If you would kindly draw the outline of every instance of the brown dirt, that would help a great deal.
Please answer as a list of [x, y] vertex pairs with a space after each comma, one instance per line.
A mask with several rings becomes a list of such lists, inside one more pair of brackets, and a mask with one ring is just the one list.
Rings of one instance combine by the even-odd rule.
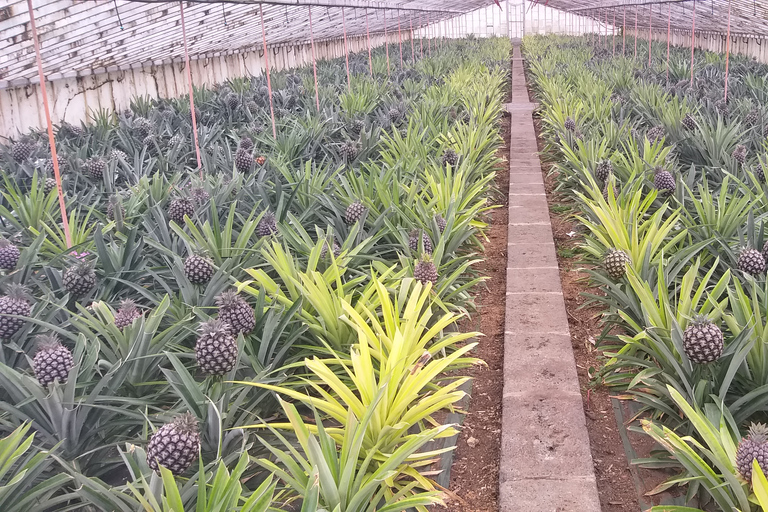
[[484, 243], [485, 259], [478, 267], [480, 273], [488, 277], [487, 286], [476, 298], [478, 312], [462, 326], [462, 330], [477, 330], [486, 335], [478, 341], [479, 346], [473, 355], [485, 361], [486, 365], [473, 367], [468, 373], [473, 379], [471, 398], [468, 409], [457, 444], [452, 465], [447, 510], [451, 512], [495, 512], [499, 510], [498, 498], [503, 382], [504, 333], [506, 284], [508, 205], [509, 178], [507, 160], [509, 152], [510, 128], [509, 116], [504, 115], [500, 130], [505, 144], [499, 152], [503, 162], [499, 167], [495, 182], [498, 192], [495, 204], [501, 206], [491, 212], [489, 220], [488, 240]]

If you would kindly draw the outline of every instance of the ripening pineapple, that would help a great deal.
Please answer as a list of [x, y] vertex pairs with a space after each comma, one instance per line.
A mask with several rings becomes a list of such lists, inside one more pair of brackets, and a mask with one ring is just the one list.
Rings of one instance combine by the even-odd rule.
[[733, 151], [731, 156], [739, 163], [743, 165], [746, 161], [747, 155], [747, 149], [745, 145], [739, 144]]
[[756, 276], [765, 273], [766, 261], [762, 253], [754, 249], [746, 248], [740, 252], [737, 262], [739, 270], [751, 275]]
[[439, 276], [437, 268], [433, 261], [425, 254], [415, 265], [413, 274], [415, 279], [424, 284], [431, 283], [432, 285], [436, 285]]
[[256, 233], [259, 237], [266, 237], [278, 233], [277, 221], [275, 215], [271, 211], [267, 211], [261, 218], [257, 224]]
[[730, 111], [729, 107], [726, 101], [724, 100], [719, 100], [715, 105], [716, 110], [722, 117], [726, 117], [729, 115]]
[[35, 145], [26, 140], [22, 140], [13, 144], [11, 150], [11, 156], [16, 162], [21, 163], [29, 159], [35, 149]]
[[177, 476], [185, 472], [199, 455], [200, 441], [197, 418], [188, 413], [174, 419], [173, 423], [168, 423], [159, 428], [152, 436], [147, 448], [147, 463], [151, 469], [159, 473], [159, 466], [163, 466]]
[[352, 162], [357, 158], [358, 154], [358, 146], [353, 142], [349, 141], [341, 145], [339, 152], [340, 156], [347, 162]]
[[576, 130], [576, 124], [574, 120], [569, 116], [570, 117], [567, 117], [564, 123], [564, 128], [568, 131], [572, 132]]
[[45, 195], [49, 194], [58, 187], [55, 179], [53, 178], [46, 178], [43, 184], [43, 191]]
[[756, 109], [751, 109], [747, 114], [744, 119], [745, 125], [749, 126], [757, 124], [760, 119], [760, 112]]
[[17, 284], [10, 284], [6, 286], [6, 294], [0, 298], [0, 340], [9, 339], [23, 327], [25, 321], [21, 318], [14, 318], [5, 315], [12, 315], [28, 317], [31, 312], [31, 305], [29, 301], [29, 296], [25, 287]]
[[195, 352], [197, 364], [204, 373], [209, 375], [220, 376], [232, 370], [235, 366], [238, 355], [238, 349], [237, 342], [228, 325], [220, 319], [214, 319], [200, 325], [198, 338], [195, 347]]
[[20, 257], [20, 251], [18, 247], [6, 239], [0, 238], [0, 269], [7, 270], [13, 270], [16, 266]]
[[615, 280], [621, 279], [626, 273], [626, 268], [627, 264], [631, 263], [631, 259], [627, 253], [620, 249], [610, 248], [605, 254], [603, 258], [603, 268], [610, 277]]
[[38, 344], [38, 348], [33, 360], [33, 368], [35, 376], [41, 386], [45, 387], [56, 381], [63, 383], [67, 381], [70, 371], [74, 365], [73, 356], [69, 349], [61, 344], [55, 334], [49, 335], [40, 335], [36, 337]]
[[110, 160], [115, 161], [128, 161], [128, 155], [123, 151], [119, 149], [113, 149], [110, 153], [109, 158]]
[[88, 159], [85, 163], [84, 169], [84, 173], [90, 178], [94, 180], [99, 180], [103, 179], [103, 176], [106, 169], [106, 162], [100, 158], [97, 157]]
[[351, 225], [357, 222], [364, 216], [368, 209], [363, 205], [361, 201], [357, 200], [349, 205], [346, 210], [345, 215], [345, 219], [346, 223]]
[[240, 99], [237, 94], [233, 93], [229, 93], [225, 98], [225, 102], [227, 106], [229, 109], [234, 111], [238, 107], [240, 103]]
[[[334, 257], [339, 257], [341, 253], [341, 246], [337, 242], [335, 237], [332, 242], [332, 246], [331, 247]], [[328, 253], [328, 242], [324, 240], [320, 255], [321, 258], [325, 257]]]
[[760, 423], [752, 423], [747, 437], [740, 440], [736, 454], [736, 467], [738, 472], [744, 480], [751, 483], [752, 479], [752, 469], [753, 461], [756, 460], [764, 473], [768, 473], [768, 426]]
[[190, 282], [194, 284], [204, 284], [209, 282], [214, 272], [214, 268], [212, 263], [209, 259], [199, 255], [192, 254], [185, 259], [184, 266], [184, 271], [185, 275]]
[[595, 176], [599, 181], [606, 182], [613, 171], [612, 161], [608, 160], [602, 160], [596, 167], [595, 172]]
[[[57, 161], [60, 173], [64, 173], [69, 171], [69, 163], [63, 155], [59, 154], [57, 157]], [[44, 164], [44, 169], [47, 175], [55, 175], [54, 163], [52, 158], [48, 158]]]
[[183, 145], [185, 141], [185, 139], [180, 133], [176, 133], [169, 139], [167, 145], [169, 148], [178, 147]]
[[443, 166], [449, 165], [455, 168], [459, 160], [459, 156], [454, 149], [450, 148], [446, 148], [443, 153], [441, 157], [441, 161]]
[[193, 218], [195, 211], [195, 207], [192, 201], [185, 197], [177, 197], [170, 202], [167, 212], [170, 220], [183, 225], [185, 217]]
[[193, 202], [196, 207], [199, 207], [205, 204], [210, 198], [210, 194], [203, 188], [199, 187], [195, 187], [190, 190], [190, 195]]
[[245, 136], [240, 139], [238, 146], [238, 149], [243, 149], [247, 151], [253, 150], [254, 144], [251, 138], [247, 136]]
[[136, 117], [133, 121], [133, 128], [138, 139], [142, 139], [146, 138], [152, 130], [152, 126], [151, 122], [147, 119], [143, 117]]
[[365, 128], [365, 123], [364, 121], [359, 119], [355, 119], [352, 123], [351, 125], [351, 129], [353, 133], [359, 135]]
[[646, 133], [646, 137], [651, 144], [657, 144], [663, 141], [666, 135], [665, 130], [663, 126], [656, 126], [649, 129]]
[[235, 162], [235, 166], [239, 172], [244, 173], [249, 172], [254, 162], [253, 156], [250, 151], [241, 147], [236, 151], [234, 160]]
[[401, 116], [401, 112], [397, 107], [393, 107], [388, 111], [388, 115], [390, 122], [394, 124], [398, 121]]
[[684, 117], [682, 118], [681, 123], [686, 130], [692, 131], [696, 129], [697, 124], [695, 119], [690, 113], [686, 113]]
[[439, 214], [435, 214], [434, 218], [435, 222], [437, 225], [440, 232], [440, 234], [444, 232], [447, 226], [447, 223], [443, 216], [438, 213]]
[[661, 195], [670, 195], [674, 193], [676, 189], [676, 182], [674, 176], [668, 171], [661, 167], [657, 167], [654, 171], [654, 184]]
[[120, 218], [125, 220], [125, 210], [118, 196], [113, 194], [109, 199], [107, 204], [107, 208], [106, 215], [108, 220], [112, 221], [116, 220], [116, 212], [120, 212]]
[[723, 334], [719, 327], [712, 323], [708, 317], [702, 315], [694, 318], [684, 332], [683, 338], [684, 346], [684, 350], [688, 358], [693, 362], [699, 364], [705, 364], [715, 361], [721, 357], [724, 347], [723, 338]]
[[216, 299], [216, 303], [219, 308], [219, 318], [229, 326], [233, 334], [243, 333], [247, 335], [255, 326], [255, 316], [253, 308], [242, 298], [238, 295], [236, 291], [227, 291], [219, 295]]
[[142, 316], [141, 312], [137, 307], [136, 303], [133, 300], [127, 299], [122, 301], [120, 307], [114, 317], [114, 324], [120, 331], [133, 324], [133, 322]]
[[68, 268], [63, 274], [62, 281], [64, 288], [74, 297], [78, 298], [84, 296], [93, 289], [96, 284], [96, 276], [93, 268], [91, 264], [84, 261], [80, 261], [73, 266]]
[[762, 166], [763, 165], [756, 165], [752, 168], [752, 172], [759, 182], [765, 183], [765, 172]]
[[[419, 230], [414, 229], [409, 233], [408, 245], [410, 250], [414, 252], [419, 252]], [[424, 253], [428, 254], [432, 254], [433, 246], [430, 238], [425, 231], [421, 231], [421, 242], [423, 246]]]

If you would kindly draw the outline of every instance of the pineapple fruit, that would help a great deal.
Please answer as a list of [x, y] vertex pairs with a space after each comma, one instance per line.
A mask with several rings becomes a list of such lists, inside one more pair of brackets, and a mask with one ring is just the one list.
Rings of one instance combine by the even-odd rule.
[[424, 284], [430, 283], [435, 286], [439, 277], [437, 268], [433, 261], [427, 255], [423, 255], [421, 259], [415, 265], [413, 274], [415, 279]]
[[24, 326], [24, 319], [10, 317], [5, 315], [12, 315], [29, 317], [31, 310], [31, 306], [26, 288], [20, 285], [14, 284], [10, 284], [6, 286], [6, 294], [0, 298], [0, 340], [6, 340], [10, 338]]
[[137, 307], [133, 300], [125, 300], [121, 302], [120, 307], [116, 313], [114, 319], [114, 324], [118, 329], [122, 330], [126, 327], [132, 325], [134, 321], [142, 316], [141, 312]]
[[748, 436], [740, 440], [736, 454], [736, 468], [740, 476], [747, 481], [751, 483], [753, 461], [756, 460], [764, 473], [768, 472], [768, 426], [759, 423], [757, 424], [753, 423], [750, 428]]
[[38, 348], [33, 360], [33, 368], [35, 376], [41, 386], [45, 387], [55, 381], [62, 383], [66, 383], [70, 371], [74, 365], [73, 356], [69, 349], [62, 345], [55, 334], [51, 335], [43, 335], [37, 336]]
[[20, 257], [20, 251], [18, 247], [6, 239], [0, 238], [0, 269], [7, 270], [13, 270], [16, 266]]
[[605, 254], [603, 260], [603, 266], [605, 271], [612, 279], [617, 280], [622, 278], [626, 273], [626, 265], [632, 262], [626, 252], [618, 249], [610, 248]]
[[180, 475], [187, 470], [198, 456], [200, 448], [200, 439], [197, 418], [187, 413], [160, 427], [152, 436], [147, 448], [147, 463], [149, 467], [159, 473], [159, 466], [165, 467], [175, 475]]
[[242, 298], [234, 291], [227, 291], [219, 295], [216, 299], [216, 303], [219, 309], [219, 319], [223, 321], [229, 328], [231, 333], [234, 335], [241, 333], [247, 334], [252, 331], [255, 326], [255, 316], [253, 308]]
[[754, 249], [749, 248], [745, 248], [740, 253], [738, 257], [737, 264], [738, 267], [741, 271], [754, 276], [757, 276], [765, 272], [766, 260], [762, 253]]
[[220, 376], [232, 370], [235, 366], [238, 354], [237, 342], [231, 331], [231, 327], [220, 319], [215, 319], [201, 324], [197, 341], [195, 347], [195, 354], [198, 367], [207, 375]]
[[259, 221], [256, 228], [256, 234], [260, 237], [266, 237], [278, 233], [277, 221], [275, 215], [271, 211], [267, 211], [262, 217]]
[[184, 271], [185, 275], [190, 282], [194, 284], [204, 284], [209, 282], [214, 272], [214, 268], [212, 262], [208, 259], [200, 255], [192, 254], [185, 259], [184, 266]]
[[87, 262], [81, 261], [70, 267], [63, 273], [62, 282], [66, 291], [76, 298], [82, 297], [92, 290], [96, 284], [96, 276], [93, 267]]
[[349, 205], [346, 210], [345, 215], [345, 219], [346, 223], [352, 225], [359, 221], [364, 215], [367, 211], [367, 208], [363, 205], [361, 201], [357, 200]]
[[193, 201], [185, 197], [177, 197], [170, 202], [167, 211], [169, 219], [179, 224], [183, 224], [185, 216], [192, 218], [195, 212], [195, 207]]
[[697, 316], [689, 325], [685, 330], [683, 338], [684, 344], [684, 350], [688, 358], [693, 362], [699, 364], [704, 364], [713, 362], [720, 358], [724, 347], [722, 331], [705, 316]]

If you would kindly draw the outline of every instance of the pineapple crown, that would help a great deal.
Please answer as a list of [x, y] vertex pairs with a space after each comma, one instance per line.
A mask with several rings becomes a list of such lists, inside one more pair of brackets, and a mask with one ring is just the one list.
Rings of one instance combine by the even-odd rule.
[[93, 274], [94, 270], [92, 264], [86, 261], [81, 260], [76, 263], [70, 268], [75, 273], [83, 276]]
[[710, 319], [708, 315], [702, 314], [697, 314], [691, 319], [690, 325], [700, 326], [713, 324], [712, 320]]
[[230, 331], [230, 327], [228, 323], [220, 319], [212, 319], [207, 321], [200, 324], [198, 331], [201, 336], [211, 336], [222, 335], [224, 334], [229, 335]]
[[53, 333], [49, 334], [41, 334], [36, 336], [35, 340], [37, 347], [37, 352], [44, 352], [57, 350], [58, 348], [62, 346], [57, 335]]
[[270, 210], [266, 210], [263, 215], [261, 219], [261, 220], [266, 222], [275, 219], [275, 214]]
[[137, 305], [134, 301], [130, 299], [126, 299], [121, 302], [120, 305], [119, 311], [125, 313], [134, 313], [138, 311]]
[[183, 205], [190, 204], [191, 206], [192, 202], [188, 197], [182, 196], [178, 196], [171, 201], [173, 202], [171, 203], [180, 205], [185, 204]]
[[22, 285], [14, 283], [6, 285], [5, 294], [8, 297], [12, 299], [17, 300], [28, 302], [30, 299], [29, 291], [28, 288]]
[[422, 254], [418, 261], [418, 263], [433, 263], [432, 259], [429, 254], [425, 253], [423, 254]]
[[0, 238], [0, 249], [9, 247], [14, 245], [10, 242], [10, 241], [4, 238]]
[[220, 307], [224, 308], [236, 305], [244, 301], [238, 294], [235, 290], [230, 290], [222, 293], [216, 297], [216, 304]]
[[108, 200], [108, 203], [114, 206], [115, 206], [120, 203], [121, 199], [121, 197], [117, 194], [111, 194]]
[[768, 442], [768, 425], [761, 423], [752, 423], [749, 429], [748, 437], [751, 441], [762, 444]]
[[192, 434], [197, 434], [199, 431], [199, 424], [198, 420], [195, 416], [190, 413], [185, 413], [185, 414], [178, 416], [174, 419], [172, 423], [178, 431], [185, 433]]
[[656, 166], [654, 169], [654, 174], [657, 174], [662, 172], [666, 172], [666, 170], [661, 166]]

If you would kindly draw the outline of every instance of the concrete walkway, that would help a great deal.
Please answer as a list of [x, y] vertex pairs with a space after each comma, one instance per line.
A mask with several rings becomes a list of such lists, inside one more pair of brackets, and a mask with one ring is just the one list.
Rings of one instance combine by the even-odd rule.
[[600, 506], [585, 419], [566, 313], [532, 117], [533, 104], [529, 102], [519, 45], [515, 45], [513, 64], [513, 100], [507, 105], [511, 118], [508, 252], [505, 337], [504, 383], [500, 480], [500, 511], [505, 512], [599, 512]]

